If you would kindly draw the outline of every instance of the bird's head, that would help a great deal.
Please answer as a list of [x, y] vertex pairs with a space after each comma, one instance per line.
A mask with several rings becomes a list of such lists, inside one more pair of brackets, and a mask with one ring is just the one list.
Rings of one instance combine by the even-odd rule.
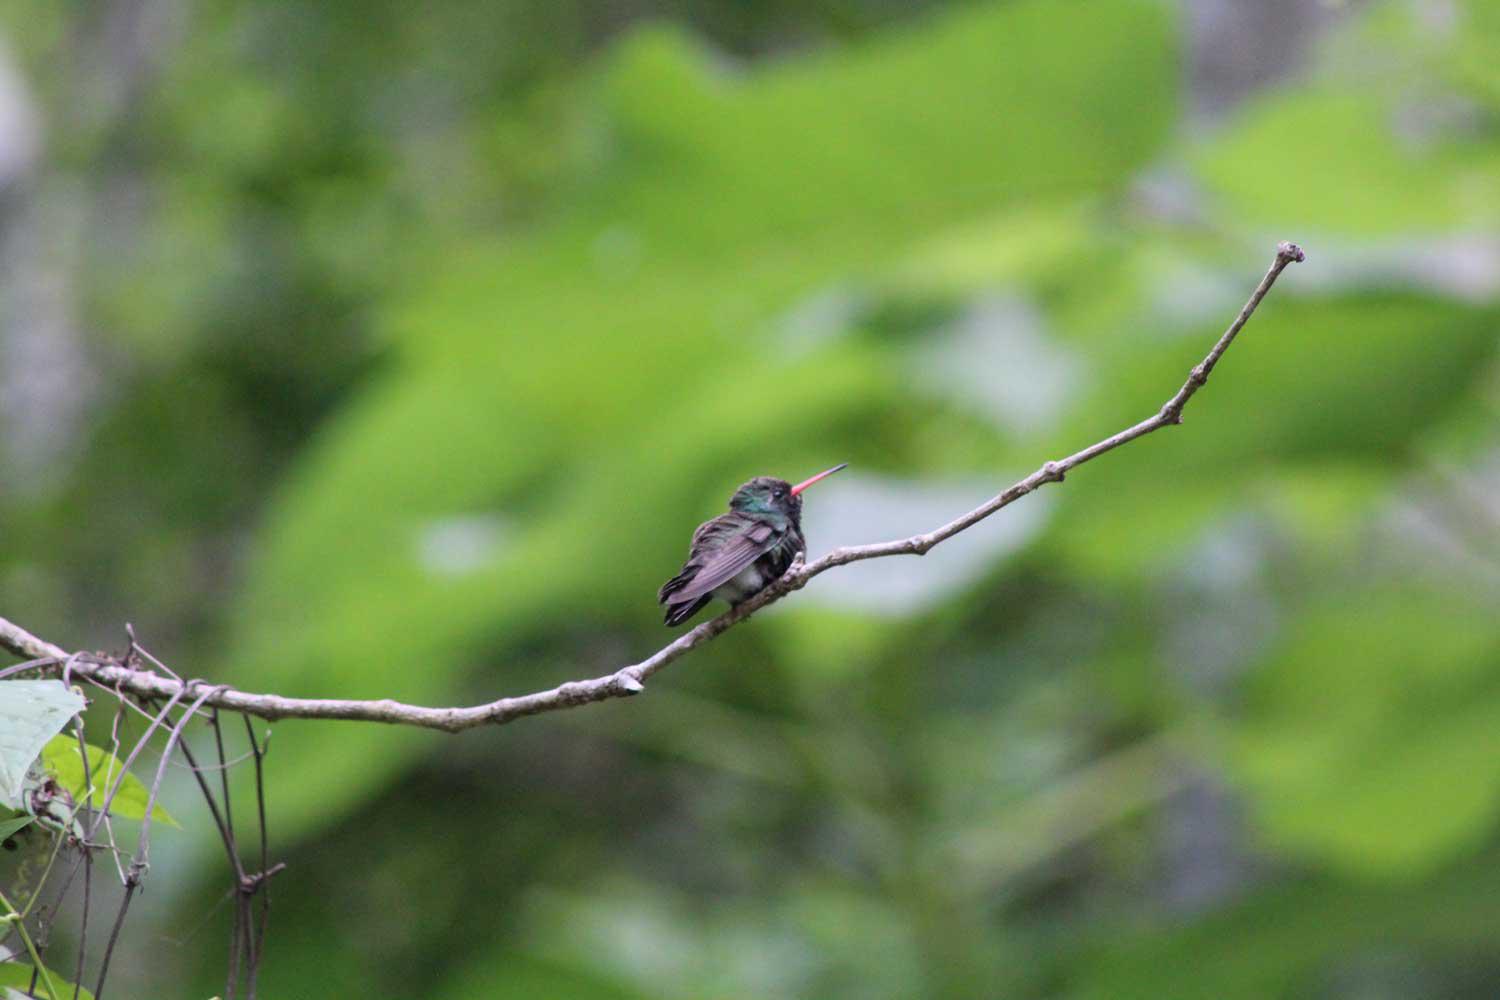
[[754, 514], [778, 514], [800, 521], [801, 494], [806, 488], [846, 467], [848, 463], [842, 463], [795, 485], [776, 477], [761, 476], [750, 480], [741, 486], [732, 497], [729, 505], [732, 510]]

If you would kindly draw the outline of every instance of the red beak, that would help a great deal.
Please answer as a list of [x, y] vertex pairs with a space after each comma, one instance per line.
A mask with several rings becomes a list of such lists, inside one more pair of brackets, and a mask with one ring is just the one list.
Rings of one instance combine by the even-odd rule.
[[835, 466], [824, 471], [792, 487], [790, 493], [794, 496], [799, 494], [808, 487], [833, 474], [847, 467], [847, 462]]

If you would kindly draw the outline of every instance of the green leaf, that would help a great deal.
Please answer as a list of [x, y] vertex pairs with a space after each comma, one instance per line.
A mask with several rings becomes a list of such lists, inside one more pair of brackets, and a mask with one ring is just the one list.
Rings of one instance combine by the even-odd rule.
[[[41, 755], [45, 769], [81, 803], [87, 801], [90, 789], [86, 784], [83, 762], [76, 736], [57, 735], [47, 743]], [[109, 751], [89, 745], [88, 772], [96, 797], [88, 803], [96, 806], [103, 803], [111, 785], [124, 770], [123, 764]], [[150, 790], [133, 774], [124, 771], [119, 790], [108, 808], [113, 816], [139, 820], [144, 818]], [[158, 801], [152, 810], [152, 819], [181, 829], [179, 824]]]
[[[4, 997], [8, 1000], [14, 996], [30, 1000], [25, 992], [32, 984], [33, 965], [14, 962], [0, 963], [0, 989], [5, 990]], [[59, 992], [51, 1000], [71, 1000], [74, 989], [73, 984], [49, 968], [48, 973], [54, 988]], [[34, 997], [44, 998], [48, 996], [43, 978], [38, 977]], [[79, 1000], [93, 1000], [93, 993], [79, 986], [77, 993]]]
[[0, 842], [23, 829], [34, 821], [35, 817], [28, 815], [22, 815], [11, 818], [0, 820]]
[[68, 720], [85, 706], [85, 700], [58, 680], [10, 680], [0, 682], [0, 804], [13, 809], [20, 808], [20, 793], [28, 771], [49, 738], [61, 730]]

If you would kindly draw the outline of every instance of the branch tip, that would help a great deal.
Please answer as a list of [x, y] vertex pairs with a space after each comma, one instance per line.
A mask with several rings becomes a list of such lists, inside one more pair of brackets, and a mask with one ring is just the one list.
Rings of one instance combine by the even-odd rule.
[[1287, 262], [1300, 263], [1306, 261], [1306, 254], [1302, 247], [1295, 243], [1283, 240], [1278, 247], [1277, 254], [1278, 258]]

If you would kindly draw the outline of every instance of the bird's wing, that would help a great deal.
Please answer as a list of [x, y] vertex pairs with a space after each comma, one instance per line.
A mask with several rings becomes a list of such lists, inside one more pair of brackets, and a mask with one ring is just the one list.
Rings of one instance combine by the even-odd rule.
[[785, 529], [766, 522], [757, 522], [746, 528], [727, 520], [716, 519], [700, 529], [704, 541], [721, 532], [733, 531], [732, 536], [705, 558], [694, 577], [681, 589], [671, 594], [670, 601], [675, 604], [692, 601], [712, 591], [732, 579], [777, 545], [784, 536]]

